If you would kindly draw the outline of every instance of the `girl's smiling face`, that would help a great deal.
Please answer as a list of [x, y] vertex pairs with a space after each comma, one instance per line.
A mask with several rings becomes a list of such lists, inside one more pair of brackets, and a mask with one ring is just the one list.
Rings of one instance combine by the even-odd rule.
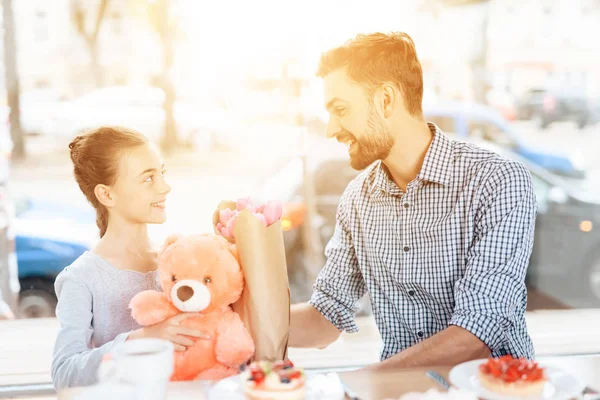
[[118, 171], [115, 182], [110, 188], [112, 204], [108, 206], [111, 213], [115, 213], [127, 220], [134, 223], [145, 223], [160, 224], [166, 221], [165, 203], [167, 196], [171, 189], [165, 179], [165, 172], [163, 160], [155, 146], [148, 144], [125, 150], [119, 159]]

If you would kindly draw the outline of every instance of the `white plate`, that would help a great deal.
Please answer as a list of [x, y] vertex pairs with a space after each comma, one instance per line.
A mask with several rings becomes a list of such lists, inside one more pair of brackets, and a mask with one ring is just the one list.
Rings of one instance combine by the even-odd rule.
[[[577, 378], [553, 366], [545, 365], [539, 363], [540, 367], [545, 368], [546, 375], [548, 379], [543, 391], [542, 395], [523, 398], [529, 400], [568, 400], [577, 397], [581, 394], [585, 387]], [[479, 366], [487, 360], [476, 360], [461, 364], [453, 368], [450, 372], [449, 377], [452, 384], [463, 390], [473, 392], [478, 396], [487, 400], [512, 400], [517, 398], [497, 394], [485, 389], [480, 383], [478, 378]]]
[[[343, 387], [336, 373], [320, 374], [314, 374], [306, 371], [306, 400], [343, 400], [345, 395]], [[244, 395], [240, 375], [236, 375], [221, 380], [213, 385], [208, 391], [208, 400], [247, 400], [247, 397]]]

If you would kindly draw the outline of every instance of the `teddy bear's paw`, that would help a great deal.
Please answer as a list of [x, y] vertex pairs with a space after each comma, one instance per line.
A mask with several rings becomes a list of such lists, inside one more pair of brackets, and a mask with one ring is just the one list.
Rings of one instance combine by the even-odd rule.
[[194, 380], [218, 380], [222, 379], [239, 374], [239, 369], [235, 368], [228, 367], [221, 364], [217, 364], [208, 370], [204, 371], [197, 376]]
[[170, 317], [177, 314], [177, 310], [166, 299], [163, 293], [150, 290], [148, 291], [141, 292], [134, 296], [130, 303], [131, 315], [137, 323], [143, 326], [149, 326], [161, 322]]

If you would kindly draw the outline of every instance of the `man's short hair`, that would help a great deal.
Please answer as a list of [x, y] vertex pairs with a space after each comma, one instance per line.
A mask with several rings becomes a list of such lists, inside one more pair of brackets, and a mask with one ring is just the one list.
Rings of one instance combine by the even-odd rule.
[[364, 85], [370, 90], [386, 82], [395, 84], [402, 92], [408, 112], [414, 116], [422, 116], [423, 80], [421, 64], [417, 56], [414, 43], [410, 36], [402, 32], [395, 32], [390, 34], [379, 33], [365, 34], [360, 34], [343, 45], [328, 51], [322, 55], [317, 75], [323, 77], [340, 68], [345, 68], [349, 77], [358, 83]]

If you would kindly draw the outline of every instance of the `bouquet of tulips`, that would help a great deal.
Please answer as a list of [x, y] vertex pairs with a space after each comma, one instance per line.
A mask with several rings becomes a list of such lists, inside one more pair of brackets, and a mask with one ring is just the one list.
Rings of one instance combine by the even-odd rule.
[[244, 276], [245, 284], [240, 300], [233, 305], [233, 310], [237, 312], [251, 335], [255, 344], [255, 355], [253, 360], [264, 360], [271, 361], [284, 360], [287, 356], [287, 346], [289, 334], [290, 302], [289, 284], [281, 223], [282, 203], [272, 201], [263, 204], [255, 204], [248, 196], [235, 201], [222, 201], [213, 214], [213, 226], [216, 233], [220, 234], [236, 246]]
[[238, 217], [243, 210], [247, 210], [257, 218], [265, 227], [269, 227], [274, 223], [280, 220], [282, 213], [282, 206], [281, 202], [271, 201], [265, 204], [253, 204], [251, 197], [240, 198], [236, 203], [235, 208], [236, 209], [226, 208], [219, 210], [219, 221], [216, 226], [221, 235], [230, 240], [235, 240], [235, 223]]

